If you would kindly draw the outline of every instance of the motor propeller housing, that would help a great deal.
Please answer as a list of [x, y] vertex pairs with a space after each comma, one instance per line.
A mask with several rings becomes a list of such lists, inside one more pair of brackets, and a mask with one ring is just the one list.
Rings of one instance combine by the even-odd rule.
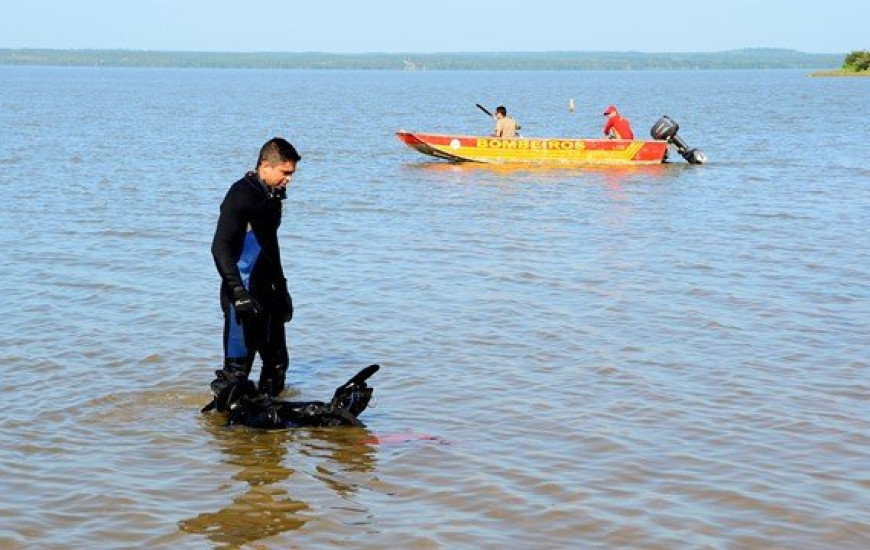
[[697, 149], [691, 148], [677, 134], [679, 128], [679, 124], [668, 116], [664, 115], [651, 127], [650, 134], [653, 139], [666, 141], [677, 149], [677, 152], [688, 162], [692, 164], [704, 164], [707, 160], [706, 155], [701, 151]]

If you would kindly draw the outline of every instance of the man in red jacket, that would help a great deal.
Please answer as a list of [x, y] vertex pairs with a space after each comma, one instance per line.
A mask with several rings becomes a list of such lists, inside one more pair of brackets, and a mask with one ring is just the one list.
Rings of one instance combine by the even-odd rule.
[[621, 116], [614, 105], [610, 105], [603, 114], [609, 117], [605, 125], [603, 133], [611, 139], [633, 139], [633, 133], [629, 121]]

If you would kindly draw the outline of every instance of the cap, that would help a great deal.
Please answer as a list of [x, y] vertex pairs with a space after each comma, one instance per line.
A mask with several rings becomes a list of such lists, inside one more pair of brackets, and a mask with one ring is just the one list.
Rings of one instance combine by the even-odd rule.
[[603, 114], [603, 115], [618, 114], [618, 111], [615, 105], [609, 105]]

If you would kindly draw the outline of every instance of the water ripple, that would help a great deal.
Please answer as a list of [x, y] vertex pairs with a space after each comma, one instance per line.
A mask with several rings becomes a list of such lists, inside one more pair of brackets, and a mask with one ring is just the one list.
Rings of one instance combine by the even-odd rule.
[[[132, 70], [0, 67], [4, 84], [2, 122], [18, 130], [0, 142], [0, 185], [10, 207], [0, 220], [0, 245], [5, 252], [0, 359], [4, 365], [0, 460], [0, 547], [346, 547], [863, 548], [870, 542], [869, 411], [870, 249], [865, 223], [870, 200], [867, 144], [836, 134], [837, 121], [870, 117], [858, 82], [810, 79], [791, 71], [620, 72], [623, 102], [639, 127], [669, 111], [712, 160], [701, 168], [680, 162], [641, 169], [554, 169], [428, 163], [394, 140], [398, 127], [486, 133], [490, 125], [464, 96], [511, 90], [511, 110], [559, 135], [600, 132], [600, 115], [557, 113], [540, 99], [572, 89], [589, 90], [589, 104], [609, 104], [607, 75], [592, 72], [403, 74], [290, 71]], [[275, 134], [289, 135], [305, 156], [287, 202], [280, 238], [297, 313], [289, 326], [291, 399], [324, 399], [357, 368], [380, 362], [366, 429], [271, 432], [225, 427], [219, 417], [199, 414], [221, 356], [218, 281], [208, 249], [219, 205], [228, 185], [252, 164], [260, 143]], [[738, 116], [762, 104], [771, 110], [748, 136]], [[39, 154], [62, 151], [49, 166]], [[359, 132], [359, 112], [370, 125]]]

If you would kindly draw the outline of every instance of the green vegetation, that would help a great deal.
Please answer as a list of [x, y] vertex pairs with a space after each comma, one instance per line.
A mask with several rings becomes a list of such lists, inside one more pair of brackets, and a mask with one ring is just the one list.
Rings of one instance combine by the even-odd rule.
[[215, 68], [286, 69], [358, 69], [381, 70], [656, 70], [739, 69], [812, 69], [837, 66], [842, 58], [841, 54], [813, 54], [781, 49], [748, 49], [708, 53], [577, 52], [440, 53], [386, 53], [340, 54], [312, 52], [296, 53], [262, 52], [258, 53], [182, 52], [128, 50], [60, 50], [38, 49], [0, 49], [0, 65]]
[[836, 70], [822, 71], [814, 73], [810, 76], [870, 76], [870, 52], [863, 50], [855, 50], [846, 55], [841, 69]]
[[846, 55], [841, 69], [829, 71], [824, 71], [812, 74], [815, 76], [870, 76], [870, 52], [863, 50], [855, 50]]
[[849, 53], [846, 57], [843, 66], [843, 70], [858, 72], [867, 72], [870, 68], [870, 52], [863, 50], [859, 51], [854, 51]]

